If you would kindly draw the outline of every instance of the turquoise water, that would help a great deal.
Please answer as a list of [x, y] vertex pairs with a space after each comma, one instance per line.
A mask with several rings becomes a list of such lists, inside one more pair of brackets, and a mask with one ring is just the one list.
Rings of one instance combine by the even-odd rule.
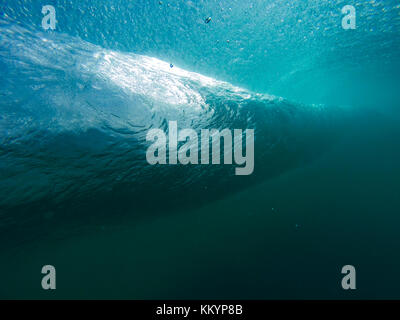
[[[51, 298], [214, 299], [399, 298], [399, 198], [400, 165], [399, 136], [400, 6], [397, 1], [134, 1], [1, 1], [0, 6], [0, 169], [0, 298]], [[167, 130], [169, 121], [178, 121], [180, 128], [255, 129], [254, 174], [236, 177], [233, 165], [150, 166], [146, 161], [146, 132], [157, 127]], [[49, 263], [57, 268], [57, 291], [41, 290], [41, 267]], [[357, 268], [357, 291], [344, 291], [341, 287], [341, 267], [350, 264]], [[54, 5], [58, 22], [54, 31], [42, 30], [42, 5]], [[356, 30], [343, 30], [341, 9], [349, 3], [357, 9]]]

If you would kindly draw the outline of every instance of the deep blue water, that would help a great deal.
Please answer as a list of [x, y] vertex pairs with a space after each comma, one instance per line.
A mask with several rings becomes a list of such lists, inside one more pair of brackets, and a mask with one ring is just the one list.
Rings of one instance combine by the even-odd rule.
[[[4, 1], [0, 1], [0, 256], [1, 298], [300, 298], [399, 298], [400, 279], [399, 270], [400, 157], [399, 138], [400, 4], [396, 1], [287, 1], [283, 0], [253, 1]], [[157, 127], [167, 130], [169, 121], [178, 121], [180, 128], [255, 129], [255, 169], [251, 176], [236, 176], [232, 165], [150, 166], [146, 161], [146, 132]], [[57, 269], [58, 289], [51, 293], [40, 290], [41, 266], [52, 263]], [[353, 264], [358, 271], [358, 290], [346, 293], [340, 286], [342, 265]], [[357, 9], [357, 29], [343, 30], [341, 9], [348, 3]], [[54, 31], [42, 29], [42, 5], [54, 5], [58, 22]]]

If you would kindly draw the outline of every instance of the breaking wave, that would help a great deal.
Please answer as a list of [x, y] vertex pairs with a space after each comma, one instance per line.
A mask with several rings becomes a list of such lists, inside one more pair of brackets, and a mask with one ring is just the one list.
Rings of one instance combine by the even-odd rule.
[[[284, 172], [316, 157], [328, 148], [341, 131], [338, 110], [318, 105], [307, 106], [292, 103], [281, 98], [252, 92], [215, 79], [191, 72], [152, 57], [109, 50], [65, 34], [54, 34], [31, 30], [3, 18], [0, 22], [0, 66], [3, 72], [0, 87], [0, 159], [1, 167], [0, 190], [0, 224], [5, 227], [15, 224], [19, 225], [55, 212], [69, 216], [74, 213], [129, 212], [134, 215], [136, 211], [173, 207], [181, 208], [209, 201]], [[255, 129], [255, 170], [252, 176], [244, 177], [235, 176], [234, 167], [225, 165], [151, 166], [146, 162], [146, 135], [149, 129], [160, 128], [167, 130], [169, 120], [177, 121], [180, 128], [207, 129]]]

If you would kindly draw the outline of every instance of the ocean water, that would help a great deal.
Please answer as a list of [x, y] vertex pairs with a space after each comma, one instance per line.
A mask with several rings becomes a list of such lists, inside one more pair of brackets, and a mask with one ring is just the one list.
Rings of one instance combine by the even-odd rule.
[[[65, 298], [188, 299], [400, 299], [400, 109], [400, 4], [395, 0], [375, 1], [272, 0], [256, 1], [127, 1], [0, 0], [0, 298], [59, 299]], [[148, 165], [146, 134], [153, 128], [168, 131], [169, 121], [177, 121], [179, 128], [208, 129], [254, 129], [254, 173], [238, 177], [234, 165]], [[344, 265], [353, 265], [357, 272], [357, 290], [343, 290], [341, 269]], [[57, 271], [57, 290], [42, 290], [42, 266], [53, 265]], [[42, 6], [53, 5], [57, 21], [55, 30], [42, 29]], [[342, 28], [343, 6], [352, 5], [356, 10], [356, 29]]]

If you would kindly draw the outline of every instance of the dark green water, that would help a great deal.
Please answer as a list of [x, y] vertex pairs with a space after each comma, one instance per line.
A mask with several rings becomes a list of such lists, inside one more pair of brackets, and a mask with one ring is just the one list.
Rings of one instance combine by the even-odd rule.
[[[341, 30], [341, 9], [348, 1], [221, 1], [131, 2], [126, 0], [100, 1], [48, 1], [57, 8], [57, 30], [45, 33], [41, 28], [41, 1], [1, 1], [0, 38], [0, 299], [8, 299], [338, 299], [400, 299], [400, 138], [399, 89], [400, 7], [396, 1], [352, 1], [358, 12], [357, 30]], [[237, 177], [230, 166], [149, 166], [145, 159], [147, 129], [164, 127], [174, 119], [182, 128], [255, 129], [255, 170], [251, 176]], [[57, 290], [43, 291], [41, 267], [52, 264], [57, 270]], [[343, 265], [353, 265], [357, 271], [357, 290], [344, 291], [341, 286]], [[207, 16], [213, 17], [210, 23], [203, 23]]]
[[[399, 298], [400, 275], [399, 242], [398, 231], [400, 220], [398, 209], [400, 200], [398, 187], [400, 151], [393, 148], [392, 139], [400, 133], [395, 119], [390, 120], [377, 117], [372, 126], [369, 121], [354, 125], [348, 139], [311, 165], [291, 171], [277, 178], [196, 210], [168, 213], [161, 217], [139, 221], [124, 220], [111, 226], [101, 225], [78, 229], [66, 238], [50, 235], [39, 241], [3, 252], [1, 269], [2, 281], [1, 298], [115, 298], [154, 299], [222, 298], [243, 299], [342, 298], [346, 299], [365, 298]], [[47, 262], [57, 267], [57, 290], [52, 292], [43, 291], [40, 286], [41, 268]], [[351, 264], [357, 267], [357, 291], [346, 292], [340, 288], [341, 266]]]

